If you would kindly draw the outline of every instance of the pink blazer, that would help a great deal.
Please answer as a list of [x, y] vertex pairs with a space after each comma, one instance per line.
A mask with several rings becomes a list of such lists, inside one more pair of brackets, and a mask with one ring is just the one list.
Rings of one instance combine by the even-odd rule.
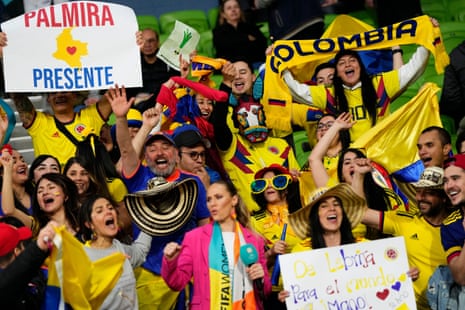
[[[208, 254], [210, 241], [212, 234], [213, 225], [212, 223], [199, 227], [187, 233], [182, 244], [181, 252], [175, 260], [167, 261], [163, 256], [161, 275], [169, 287], [174, 290], [178, 291], [182, 290], [193, 277], [194, 281], [193, 286], [193, 293], [191, 305], [191, 310], [200, 309], [210, 309], [210, 286], [209, 273]], [[271, 292], [271, 282], [268, 273], [264, 251], [264, 243], [263, 239], [242, 226], [242, 229], [245, 241], [254, 245], [259, 253], [259, 262], [263, 267], [265, 273], [264, 280], [264, 286], [265, 296]]]

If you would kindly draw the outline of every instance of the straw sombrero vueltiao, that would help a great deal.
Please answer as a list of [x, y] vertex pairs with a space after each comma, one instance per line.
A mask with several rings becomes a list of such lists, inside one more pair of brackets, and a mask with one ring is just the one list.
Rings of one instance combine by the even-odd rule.
[[310, 236], [310, 213], [312, 208], [317, 205], [323, 200], [330, 197], [338, 197], [342, 202], [343, 208], [353, 228], [360, 223], [367, 207], [365, 199], [359, 196], [352, 190], [351, 186], [345, 183], [341, 183], [331, 188], [320, 188], [312, 195], [311, 202], [303, 208], [289, 215], [289, 222], [296, 235], [300, 238], [304, 239]]
[[128, 212], [132, 219], [142, 231], [152, 236], [164, 236], [169, 235], [177, 231], [185, 225], [190, 219], [197, 201], [198, 195], [198, 186], [196, 181], [191, 178], [187, 178], [178, 182], [168, 182], [163, 178], [159, 177], [155, 177], [148, 182], [148, 189], [129, 194], [124, 199]]

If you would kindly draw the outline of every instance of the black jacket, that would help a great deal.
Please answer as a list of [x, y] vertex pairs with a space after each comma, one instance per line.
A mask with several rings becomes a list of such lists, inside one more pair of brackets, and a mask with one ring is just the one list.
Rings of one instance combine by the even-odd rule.
[[45, 277], [40, 268], [49, 253], [42, 251], [34, 241], [27, 246], [23, 252], [9, 265], [4, 269], [0, 271], [0, 303], [2, 309], [39, 309], [43, 300], [46, 284]]

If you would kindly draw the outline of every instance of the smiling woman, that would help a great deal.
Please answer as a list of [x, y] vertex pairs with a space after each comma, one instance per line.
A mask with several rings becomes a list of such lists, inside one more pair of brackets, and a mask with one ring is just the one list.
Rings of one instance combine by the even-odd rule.
[[313, 194], [312, 201], [309, 205], [289, 216], [289, 221], [298, 237], [305, 239], [292, 250], [294, 252], [353, 243], [363, 240], [363, 238], [356, 240], [352, 233], [352, 228], [358, 225], [361, 221], [366, 207], [366, 203], [364, 199], [356, 194], [348, 184], [339, 184], [331, 188], [322, 188]]
[[31, 217], [32, 211], [32, 205], [31, 200], [34, 189], [32, 184], [28, 179], [28, 166], [23, 157], [17, 150], [12, 149], [10, 145], [5, 145], [0, 151], [0, 159], [2, 179], [1, 192], [0, 217], [5, 216], [9, 216], [17, 218], [27, 227], [31, 227], [32, 223]]
[[329, 87], [322, 85], [308, 85], [296, 81], [289, 70], [284, 71], [283, 77], [291, 92], [293, 97], [296, 102], [308, 104], [335, 114], [349, 112], [356, 123], [350, 130], [351, 142], [355, 141], [364, 133], [390, 114], [389, 107], [392, 98], [396, 97], [404, 91], [406, 87], [417, 79], [426, 67], [430, 52], [425, 47], [420, 46], [407, 63], [394, 70], [379, 73], [373, 76], [369, 76], [358, 52], [354, 50], [346, 49], [341, 50], [335, 55], [336, 72], [333, 82], [333, 86]]
[[44, 227], [50, 220], [54, 220], [58, 226], [64, 225], [69, 232], [76, 235], [79, 229], [77, 220], [78, 198], [77, 189], [75, 184], [70, 179], [63, 175], [56, 173], [47, 173], [42, 176], [37, 183], [33, 198], [33, 231], [37, 232], [39, 229]]

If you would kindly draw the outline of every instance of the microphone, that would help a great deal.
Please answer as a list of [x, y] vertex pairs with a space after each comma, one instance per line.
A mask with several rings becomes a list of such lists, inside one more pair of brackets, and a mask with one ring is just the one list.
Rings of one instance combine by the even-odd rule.
[[[253, 244], [247, 243], [249, 244], [242, 245], [240, 248], [240, 257], [244, 264], [249, 267], [258, 261], [258, 253], [255, 246]], [[263, 280], [264, 279], [261, 278], [253, 280], [254, 288], [255, 286], [258, 291], [260, 296], [264, 296], [263, 284]]]

